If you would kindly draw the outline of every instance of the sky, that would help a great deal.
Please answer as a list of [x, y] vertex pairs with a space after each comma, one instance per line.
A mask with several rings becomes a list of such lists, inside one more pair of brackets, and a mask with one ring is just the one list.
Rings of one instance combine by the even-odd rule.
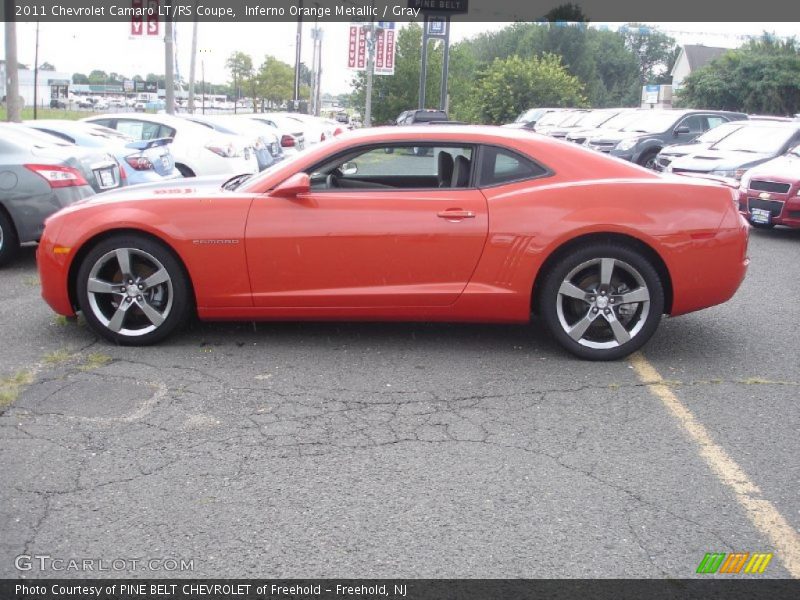
[[[39, 48], [39, 63], [50, 62], [60, 71], [89, 73], [93, 68], [130, 76], [164, 72], [163, 44], [158, 40], [133, 40], [129, 38], [129, 25], [125, 23], [49, 23], [40, 23]], [[198, 31], [198, 49], [202, 49], [206, 81], [220, 83], [230, 80], [224, 64], [231, 52], [242, 51], [251, 55], [257, 67], [265, 55], [270, 54], [290, 64], [294, 65], [296, 25], [292, 23], [200, 23]], [[673, 36], [680, 43], [701, 43], [709, 46], [736, 47], [742, 43], [741, 35], [760, 35], [764, 30], [782, 36], [794, 36], [800, 30], [799, 23], [650, 23]], [[348, 92], [353, 73], [346, 68], [348, 23], [323, 23], [322, 92], [335, 94]], [[31, 67], [34, 63], [35, 41], [35, 23], [20, 22], [17, 26], [18, 60]], [[504, 27], [507, 23], [461, 22], [456, 20], [452, 23], [451, 41], [458, 41]], [[177, 51], [179, 72], [188, 81], [191, 44], [191, 24], [179, 23], [177, 27]], [[312, 59], [311, 23], [305, 22], [303, 31], [302, 60], [310, 67]], [[595, 23], [615, 30], [621, 23]], [[0, 48], [4, 54], [4, 32], [0, 28]], [[200, 65], [198, 61], [197, 81], [201, 80]]]

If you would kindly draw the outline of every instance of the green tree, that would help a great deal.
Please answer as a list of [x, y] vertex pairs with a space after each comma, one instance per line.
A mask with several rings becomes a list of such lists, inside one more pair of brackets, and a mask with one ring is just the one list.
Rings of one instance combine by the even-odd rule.
[[256, 76], [256, 93], [254, 97], [254, 102], [262, 101], [262, 110], [265, 102], [271, 107], [281, 106], [293, 97], [294, 71], [291, 66], [268, 54], [261, 65]]
[[241, 88], [246, 87], [248, 83], [254, 76], [254, 70], [252, 58], [248, 54], [238, 51], [231, 54], [226, 61], [226, 68], [230, 71], [232, 80], [232, 89], [234, 97], [238, 99]]
[[88, 83], [95, 85], [99, 85], [106, 84], [108, 80], [108, 75], [105, 71], [99, 70], [92, 70], [88, 76]]
[[39, 69], [41, 70], [48, 71], [55, 71], [57, 70], [54, 65], [46, 61], [39, 65]]
[[794, 38], [783, 42], [765, 34], [760, 40], [750, 42], [738, 50], [732, 50], [686, 77], [677, 98], [682, 106], [741, 111], [752, 113], [787, 115], [800, 112], [800, 50]]
[[475, 85], [472, 114], [475, 119], [485, 123], [498, 124], [512, 121], [523, 108], [537, 106], [565, 107], [586, 105], [587, 101], [584, 95], [584, 87], [580, 80], [565, 69], [558, 56], [547, 54], [540, 58], [536, 57], [525, 59], [515, 56], [505, 59], [495, 59], [489, 68], [480, 73]]
[[90, 83], [88, 78], [85, 74], [81, 73], [74, 73], [72, 77], [72, 84], [81, 84], [85, 85]]
[[674, 39], [654, 28], [637, 23], [629, 23], [619, 31], [624, 37], [626, 46], [637, 58], [639, 66], [640, 80], [641, 84], [656, 83], [664, 83], [677, 57], [678, 47]]

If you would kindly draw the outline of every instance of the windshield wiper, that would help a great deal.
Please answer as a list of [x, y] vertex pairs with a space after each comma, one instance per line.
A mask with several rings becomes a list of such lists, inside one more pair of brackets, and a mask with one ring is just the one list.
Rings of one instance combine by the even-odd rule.
[[253, 175], [245, 173], [233, 177], [228, 180], [222, 185], [222, 189], [232, 191], [236, 189]]

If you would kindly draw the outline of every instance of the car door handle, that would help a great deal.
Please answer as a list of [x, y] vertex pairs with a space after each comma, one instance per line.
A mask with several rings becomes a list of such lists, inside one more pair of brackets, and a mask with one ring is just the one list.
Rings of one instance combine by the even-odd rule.
[[472, 211], [458, 209], [447, 209], [449, 210], [444, 210], [437, 213], [437, 217], [448, 219], [455, 219], [474, 218], [476, 214]]

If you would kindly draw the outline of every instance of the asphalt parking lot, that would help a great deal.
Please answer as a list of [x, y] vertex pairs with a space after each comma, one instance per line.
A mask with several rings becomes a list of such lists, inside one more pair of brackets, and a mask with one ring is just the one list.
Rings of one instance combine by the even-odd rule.
[[[90, 576], [99, 574], [15, 569], [17, 555], [42, 555], [66, 559], [191, 559], [197, 577], [691, 577], [706, 552], [774, 552], [764, 577], [800, 577], [800, 417], [797, 324], [800, 313], [800, 230], [753, 231], [750, 272], [740, 292], [728, 304], [665, 322], [635, 362], [585, 363], [568, 356], [547, 338], [538, 322], [528, 327], [446, 324], [226, 323], [198, 324], [156, 348], [122, 348], [97, 340], [84, 325], [59, 320], [40, 299], [32, 247], [26, 248], [20, 261], [0, 271], [0, 396], [7, 404], [0, 425], [0, 577]], [[109, 575], [174, 576], [173, 572], [126, 569]], [[654, 371], [665, 381], [653, 386]]]

